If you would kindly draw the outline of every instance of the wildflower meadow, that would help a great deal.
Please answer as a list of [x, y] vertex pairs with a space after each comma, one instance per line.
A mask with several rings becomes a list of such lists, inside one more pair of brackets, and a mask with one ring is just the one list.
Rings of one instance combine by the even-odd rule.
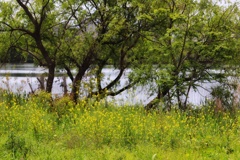
[[0, 133], [1, 137], [0, 142], [0, 159], [51, 159], [56, 160], [64, 159], [68, 160], [77, 159], [120, 159], [135, 160], [180, 159], [240, 159], [239, 112], [233, 113], [224, 112], [216, 114], [211, 108], [206, 106], [200, 109], [191, 110], [183, 112], [173, 109], [169, 112], [157, 111], [146, 111], [141, 105], [131, 106], [119, 106], [104, 100], [99, 101], [83, 99], [76, 104], [67, 97], [52, 99], [50, 94], [44, 92], [40, 92], [36, 95], [26, 97], [2, 91], [1, 90], [0, 103]]

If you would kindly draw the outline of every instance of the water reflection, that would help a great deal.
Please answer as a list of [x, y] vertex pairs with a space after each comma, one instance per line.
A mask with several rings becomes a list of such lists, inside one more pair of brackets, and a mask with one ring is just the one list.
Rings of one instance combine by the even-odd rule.
[[[14, 92], [21, 93], [25, 93], [27, 94], [31, 92], [31, 90], [37, 90], [40, 86], [40, 82], [36, 78], [41, 76], [45, 73], [47, 73], [47, 69], [37, 66], [33, 64], [6, 64], [0, 68], [0, 87]], [[143, 87], [136, 87], [133, 89], [129, 89], [114, 97], [108, 97], [109, 100], [116, 100], [120, 104], [126, 103], [133, 104], [146, 104], [156, 96], [154, 94], [149, 97], [148, 89], [148, 85]], [[207, 83], [202, 83], [200, 88], [195, 92], [192, 88], [190, 91], [188, 102], [193, 104], [198, 105], [203, 102], [206, 97], [209, 97], [209, 91], [213, 84]], [[57, 71], [53, 86], [52, 93], [54, 95], [59, 95], [63, 94], [63, 87], [61, 87], [63, 82], [64, 81], [62, 77], [65, 73], [61, 71]], [[112, 80], [116, 77], [119, 71], [111, 68], [103, 68], [103, 73], [106, 77], [102, 83], [103, 88], [105, 86]], [[121, 80], [119, 87], [124, 86], [127, 82], [127, 74], [131, 71], [127, 70], [124, 76], [126, 77]], [[71, 81], [69, 78], [66, 78], [67, 88], [69, 92], [71, 89], [70, 87]], [[84, 81], [88, 81], [91, 79], [85, 78]]]
[[42, 67], [36, 66], [35, 65], [30, 63], [25, 63], [27, 64], [7, 64], [3, 65], [0, 69], [0, 76], [20, 77], [35, 77], [39, 76], [44, 73], [47, 73], [47, 71], [46, 69]]

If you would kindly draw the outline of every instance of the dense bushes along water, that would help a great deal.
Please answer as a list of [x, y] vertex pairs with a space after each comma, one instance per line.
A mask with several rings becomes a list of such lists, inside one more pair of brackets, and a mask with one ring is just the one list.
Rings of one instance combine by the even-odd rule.
[[140, 106], [125, 106], [117, 107], [112, 104], [101, 101], [89, 101], [83, 100], [76, 104], [72, 103], [67, 97], [52, 101], [51, 96], [46, 93], [40, 93], [27, 99], [8, 93], [2, 92], [0, 104], [0, 133], [1, 137], [0, 142], [0, 159], [84, 159], [185, 159], [240, 159], [239, 113], [232, 115], [229, 113], [222, 113], [214, 114], [211, 107], [205, 107], [200, 110], [196, 110], [184, 112], [177, 111], [165, 112], [147, 112]]

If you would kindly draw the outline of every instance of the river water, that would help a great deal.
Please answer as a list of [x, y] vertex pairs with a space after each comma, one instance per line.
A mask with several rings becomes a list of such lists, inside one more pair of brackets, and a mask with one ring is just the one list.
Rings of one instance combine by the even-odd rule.
[[[39, 87], [39, 83], [36, 77], [40, 77], [42, 74], [47, 73], [46, 69], [38, 66], [34, 66], [34, 64], [6, 64], [0, 68], [0, 88], [6, 89], [16, 93], [25, 93], [27, 94], [31, 92], [31, 90], [37, 90]], [[115, 100], [119, 104], [146, 104], [156, 96], [154, 94], [150, 96], [146, 85], [142, 87], [136, 87], [123, 92], [115, 97], [108, 97], [108, 100]], [[212, 85], [208, 83], [203, 83], [197, 91], [191, 90], [189, 95], [188, 102], [197, 105], [201, 104], [206, 98], [210, 97], [209, 91]], [[60, 86], [63, 81], [62, 75], [65, 73], [61, 71], [57, 71], [56, 78], [55, 76], [52, 92], [53, 95], [61, 95], [63, 92], [63, 88]], [[106, 68], [102, 70], [106, 78], [104, 80], [102, 84], [104, 86], [111, 80], [115, 78], [119, 71], [111, 68]], [[126, 77], [129, 70], [125, 74], [125, 78], [122, 79], [119, 86], [120, 87], [125, 85], [127, 81]], [[71, 82], [69, 78], [67, 78], [66, 81], [68, 85], [68, 89], [70, 92], [70, 86]], [[84, 81], [88, 81], [87, 77]]]

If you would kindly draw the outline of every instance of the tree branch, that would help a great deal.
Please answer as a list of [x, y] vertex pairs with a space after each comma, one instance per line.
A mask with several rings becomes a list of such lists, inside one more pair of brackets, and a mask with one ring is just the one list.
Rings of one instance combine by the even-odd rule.
[[23, 9], [31, 21], [34, 25], [36, 27], [38, 24], [37, 20], [33, 17], [32, 13], [31, 13], [26, 5], [28, 4], [22, 4], [24, 3], [20, 0], [16, 0], [17, 2]]

